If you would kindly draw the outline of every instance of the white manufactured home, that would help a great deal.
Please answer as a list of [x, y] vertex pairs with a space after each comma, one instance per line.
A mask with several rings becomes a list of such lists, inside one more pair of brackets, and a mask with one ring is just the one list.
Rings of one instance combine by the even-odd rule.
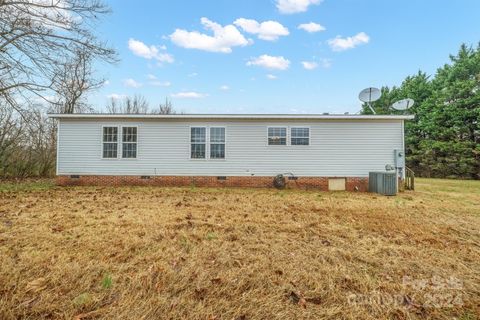
[[394, 150], [404, 150], [404, 121], [412, 118], [411, 116], [373, 115], [267, 115], [253, 114], [247, 115], [205, 114], [154, 115], [110, 114], [53, 114], [49, 116], [58, 119], [57, 174], [59, 184], [128, 184], [234, 186], [271, 186], [276, 175], [284, 175], [288, 185], [330, 189], [366, 190], [370, 171], [385, 171], [386, 166], [395, 166]]

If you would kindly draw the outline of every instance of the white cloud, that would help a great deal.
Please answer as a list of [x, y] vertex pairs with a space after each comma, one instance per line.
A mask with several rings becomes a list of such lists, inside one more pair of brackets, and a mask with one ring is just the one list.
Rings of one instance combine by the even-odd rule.
[[259, 39], [270, 41], [275, 41], [281, 36], [285, 36], [289, 35], [288, 29], [278, 22], [274, 21], [265, 21], [260, 23], [255, 20], [251, 19], [239, 18], [233, 23], [237, 26], [244, 30], [245, 32], [258, 35]]
[[150, 81], [149, 84], [153, 86], [163, 87], [167, 87], [171, 86], [171, 82], [167, 81], [163, 81], [153, 80], [154, 81]]
[[313, 70], [319, 67], [321, 67], [325, 69], [330, 68], [332, 64], [332, 62], [331, 60], [326, 58], [321, 58], [323, 59], [319, 59], [319, 62], [311, 61], [303, 61], [301, 62], [304, 69], [309, 70]]
[[155, 46], [152, 46], [148, 47], [147, 45], [140, 41], [130, 38], [128, 41], [128, 48], [136, 55], [147, 59], [151, 59], [154, 58], [159, 51]]
[[326, 29], [325, 27], [317, 23], [312, 22], [308, 23], [300, 24], [297, 29], [301, 29], [306, 31], [310, 33], [325, 31]]
[[189, 49], [195, 49], [213, 52], [229, 53], [232, 52], [232, 47], [239, 46], [245, 46], [251, 43], [239, 32], [239, 30], [233, 25], [222, 26], [202, 16], [201, 22], [205, 29], [213, 31], [213, 36], [201, 33], [197, 31], [189, 31], [181, 29], [177, 29], [169, 36], [172, 42], [178, 46]]
[[301, 62], [304, 68], [304, 69], [309, 70], [313, 70], [317, 68], [318, 68], [318, 63], [311, 61], [303, 61]]
[[220, 88], [220, 90], [227, 91], [231, 88], [227, 85], [222, 85]]
[[271, 74], [267, 74], [266, 77], [271, 80], [276, 80], [277, 78], [277, 76]]
[[265, 55], [265, 54], [258, 57], [254, 58], [247, 62], [247, 66], [258, 66], [263, 67], [268, 69], [285, 70], [289, 68], [290, 62], [287, 58], [286, 60], [283, 56], [275, 56]]
[[123, 82], [124, 86], [132, 88], [139, 88], [143, 85], [142, 84], [138, 82], [133, 79], [129, 78], [130, 79], [125, 79]]
[[351, 37], [341, 38], [343, 37], [337, 36], [336, 38], [328, 40], [329, 45], [333, 51], [342, 51], [354, 48], [359, 45], [366, 44], [370, 41], [370, 39], [368, 35], [364, 32], [361, 32]]
[[[130, 38], [128, 42], [128, 46], [129, 50], [133, 53], [138, 56], [149, 60], [154, 59], [161, 63], [173, 63], [174, 61], [173, 56], [167, 53], [160, 53], [158, 48], [155, 46], [148, 46], [144, 43], [138, 40]], [[161, 47], [162, 50], [165, 47]]]
[[103, 83], [103, 86], [106, 86], [110, 85], [110, 81], [109, 80], [105, 80]]
[[287, 14], [289, 14], [303, 12], [307, 11], [309, 6], [318, 4], [323, 0], [276, 0], [276, 6], [280, 13]]
[[149, 80], [149, 82], [148, 83], [153, 86], [163, 87], [167, 87], [171, 86], [171, 82], [167, 81], [159, 81], [157, 77], [156, 76], [152, 74], [148, 74], [147, 77]]
[[203, 98], [209, 96], [206, 94], [201, 93], [190, 91], [192, 92], [180, 92], [173, 94], [172, 93], [172, 97], [177, 98], [189, 98], [194, 99]]
[[326, 69], [331, 67], [332, 63], [332, 61], [330, 59], [324, 58], [320, 61], [321, 63], [321, 67]]
[[108, 99], [119, 100], [124, 98], [128, 95], [122, 94], [113, 93], [108, 95], [107, 96]]
[[188, 73], [188, 77], [194, 77], [198, 76], [198, 73], [194, 72], [189, 74]]
[[165, 53], [161, 53], [155, 58], [161, 63], [163, 62], [168, 63], [172, 63], [174, 62], [174, 58], [171, 54]]

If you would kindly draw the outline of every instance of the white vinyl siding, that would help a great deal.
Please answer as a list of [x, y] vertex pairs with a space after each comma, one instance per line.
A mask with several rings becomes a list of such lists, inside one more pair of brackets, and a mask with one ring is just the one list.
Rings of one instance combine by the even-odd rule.
[[[302, 120], [298, 119], [284, 120], [254, 120], [160, 119], [133, 119], [129, 120], [101, 119], [61, 119], [59, 125], [58, 154], [58, 175], [130, 175], [229, 176], [274, 176], [280, 173], [291, 172], [298, 176], [334, 176], [338, 177], [351, 176], [367, 177], [369, 171], [385, 171], [385, 164], [394, 164], [393, 149], [403, 149], [402, 132], [402, 120]], [[102, 158], [103, 144], [103, 127], [118, 127], [120, 132], [122, 127], [137, 127], [137, 158], [133, 161], [119, 157], [114, 161], [106, 161]], [[206, 161], [191, 161], [191, 131], [191, 127], [204, 127], [207, 132], [210, 127], [225, 127], [225, 158], [220, 161], [207, 160], [210, 154], [205, 146]], [[289, 144], [279, 147], [269, 146], [266, 140], [269, 127], [296, 128], [309, 128], [309, 146], [305, 148]], [[210, 143], [205, 134], [206, 145]]]

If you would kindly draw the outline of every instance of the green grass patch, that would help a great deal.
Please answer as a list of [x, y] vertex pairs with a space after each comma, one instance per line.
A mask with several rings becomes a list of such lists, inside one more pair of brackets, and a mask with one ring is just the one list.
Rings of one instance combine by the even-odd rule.
[[110, 274], [106, 274], [103, 278], [101, 282], [101, 285], [103, 289], [110, 289], [113, 285], [113, 280]]
[[82, 307], [91, 303], [92, 302], [92, 298], [90, 294], [88, 293], [83, 293], [75, 297], [73, 301], [74, 305], [79, 306], [77, 307]]
[[50, 179], [41, 179], [37, 180], [0, 180], [0, 192], [9, 192], [30, 191], [43, 191], [51, 189], [55, 186], [54, 180]]
[[213, 232], [208, 232], [206, 235], [206, 239], [209, 240], [213, 240], [217, 239], [217, 235]]

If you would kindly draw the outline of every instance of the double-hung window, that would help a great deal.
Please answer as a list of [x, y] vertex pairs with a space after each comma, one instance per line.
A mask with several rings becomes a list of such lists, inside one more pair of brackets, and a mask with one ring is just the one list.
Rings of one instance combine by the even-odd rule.
[[194, 159], [205, 159], [206, 157], [206, 128], [204, 127], [191, 127], [191, 158]]
[[225, 159], [225, 128], [223, 127], [211, 127], [210, 130], [210, 159]]
[[103, 136], [102, 140], [103, 146], [103, 158], [117, 158], [118, 146], [118, 127], [103, 127]]
[[136, 158], [137, 156], [137, 127], [122, 127], [122, 158]]
[[291, 145], [309, 145], [310, 140], [309, 142], [310, 135], [309, 128], [293, 127], [291, 129]]
[[287, 143], [287, 128], [285, 127], [269, 127], [268, 130], [268, 145], [286, 145]]

